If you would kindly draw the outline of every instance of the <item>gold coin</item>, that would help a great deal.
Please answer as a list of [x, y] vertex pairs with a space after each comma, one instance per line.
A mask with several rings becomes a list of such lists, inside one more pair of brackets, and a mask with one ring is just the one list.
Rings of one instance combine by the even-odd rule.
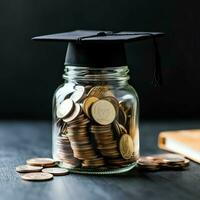
[[107, 100], [113, 104], [116, 110], [116, 111], [118, 115], [119, 107], [119, 103], [117, 99], [115, 97], [111, 96], [108, 96], [102, 99]]
[[63, 121], [67, 123], [67, 122], [71, 122], [73, 120], [77, 118], [75, 117], [79, 117], [78, 116], [81, 112], [81, 106], [80, 105], [76, 103], [75, 106], [74, 111], [71, 116], [68, 117], [63, 119]]
[[130, 102], [128, 101], [124, 102], [126, 101], [119, 101], [120, 107], [123, 107], [124, 111], [125, 112], [127, 116], [132, 112], [133, 112], [132, 108], [133, 109], [132, 105], [133, 106], [131, 102], [130, 100]]
[[108, 102], [110, 101], [104, 100], [102, 99], [97, 101], [92, 105], [91, 112], [93, 119], [99, 124], [103, 125], [107, 125], [112, 123], [116, 117], [116, 112], [115, 108], [112, 103]]
[[74, 103], [71, 99], [68, 99], [64, 100], [59, 106], [58, 104], [57, 111], [56, 113], [58, 118], [63, 118], [69, 115], [71, 111], [72, 112], [74, 107]]
[[108, 91], [104, 92], [103, 96], [106, 97], [108, 96], [115, 97], [112, 91], [110, 90], [106, 90]]
[[134, 139], [135, 138], [137, 133], [135, 125], [135, 119], [132, 117], [130, 117], [129, 122], [129, 133], [132, 139]]
[[113, 124], [116, 132], [118, 136], [121, 136], [121, 130], [119, 124], [119, 123], [116, 119]]
[[57, 166], [58, 163], [56, 161], [55, 163], [46, 165], [43, 167], [48, 168], [49, 168]]
[[147, 157], [140, 157], [138, 161], [137, 160], [137, 164], [138, 164], [140, 169], [151, 170], [151, 171], [158, 170], [159, 170], [161, 166], [160, 165], [160, 164], [151, 159], [150, 159]]
[[102, 157], [98, 157], [98, 158], [91, 160], [84, 160], [83, 163], [87, 164], [91, 164], [100, 163], [104, 164], [104, 159]]
[[53, 178], [53, 175], [48, 173], [38, 172], [34, 172], [36, 173], [28, 173], [21, 176], [21, 177], [23, 180], [32, 181], [42, 181], [49, 180]]
[[82, 167], [92, 168], [96, 168], [99, 167], [97, 168], [101, 167], [105, 165], [105, 163], [97, 163], [99, 162], [95, 163], [87, 163], [83, 162], [82, 165]]
[[99, 98], [103, 97], [104, 93], [108, 90], [108, 86], [96, 86], [90, 89], [92, 90], [89, 91], [87, 96], [94, 96]]
[[125, 127], [121, 124], [119, 124], [120, 130], [121, 130], [121, 134], [128, 134], [128, 133]]
[[132, 157], [130, 158], [132, 159], [125, 160], [122, 158], [109, 159], [108, 162], [109, 163], [115, 165], [126, 165], [137, 161]]
[[154, 160], [161, 160], [166, 163], [184, 163], [185, 159], [184, 156], [178, 154], [168, 153], [164, 153], [162, 154], [152, 155], [148, 157], [151, 158]]
[[89, 124], [90, 120], [86, 118], [84, 118], [81, 120], [78, 119], [78, 116], [75, 120], [68, 122], [68, 130], [70, 128], [71, 129], [79, 127], [81, 128], [85, 127], [86, 129], [88, 122]]
[[125, 135], [122, 135], [120, 139], [119, 146], [120, 152], [123, 158], [126, 159], [130, 159], [132, 156], [134, 152], [133, 140], [132, 139], [128, 134], [123, 134]]
[[30, 159], [26, 161], [28, 165], [37, 166], [47, 166], [45, 165], [49, 166], [54, 164], [55, 162], [53, 159], [49, 158], [34, 158]]
[[34, 172], [38, 172], [42, 170], [44, 168], [40, 166], [36, 166], [24, 165], [20, 165], [16, 167], [16, 171], [21, 173]]
[[124, 125], [125, 126], [127, 122], [127, 114], [125, 112], [124, 108], [121, 106], [119, 106], [119, 113], [118, 118], [120, 119], [118, 119], [120, 124]]
[[63, 168], [57, 168], [59, 167], [55, 168], [46, 168], [42, 170], [42, 172], [47, 173], [49, 173], [55, 176], [60, 176], [69, 174], [69, 171], [68, 170]]
[[75, 87], [75, 92], [71, 95], [70, 100], [71, 98], [74, 102], [78, 102], [79, 101], [84, 97], [85, 93], [85, 87], [83, 86], [79, 86], [79, 85]]
[[92, 104], [98, 100], [100, 100], [96, 97], [89, 97], [85, 99], [83, 103], [83, 110], [88, 117], [90, 117], [90, 108]]

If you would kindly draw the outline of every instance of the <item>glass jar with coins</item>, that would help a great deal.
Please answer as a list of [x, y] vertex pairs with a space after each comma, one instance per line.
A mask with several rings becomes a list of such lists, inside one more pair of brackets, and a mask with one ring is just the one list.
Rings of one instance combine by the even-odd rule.
[[[156, 56], [158, 53], [155, 38], [164, 34], [157, 32], [117, 32], [105, 31], [83, 30], [74, 31], [36, 37], [33, 40], [61, 41], [68, 42], [68, 47], [65, 60], [65, 72], [63, 76], [64, 82], [55, 92], [53, 100], [53, 158], [59, 161], [61, 167], [66, 167], [72, 172], [86, 174], [114, 174], [126, 172], [135, 167], [139, 154], [138, 103], [138, 99], [135, 89], [128, 83], [129, 77], [129, 70], [126, 59], [125, 44], [127, 42], [153, 38]], [[155, 73], [154, 73], [156, 82], [160, 83], [160, 69], [158, 64], [159, 59], [157, 59]]]
[[65, 82], [56, 90], [53, 102], [53, 115], [54, 119], [53, 134], [53, 157], [57, 160], [62, 161], [62, 166], [69, 168], [74, 172], [89, 173], [121, 173], [132, 169], [135, 165], [139, 155], [139, 141], [138, 118], [138, 97], [133, 87], [128, 84], [129, 76], [128, 74], [129, 70], [127, 66], [103, 68], [95, 68], [71, 66], [66, 66], [64, 77]]

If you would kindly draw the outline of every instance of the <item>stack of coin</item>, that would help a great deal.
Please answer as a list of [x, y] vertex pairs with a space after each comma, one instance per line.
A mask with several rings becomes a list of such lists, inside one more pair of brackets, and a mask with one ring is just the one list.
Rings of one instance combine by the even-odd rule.
[[89, 121], [85, 116], [84, 114], [81, 114], [74, 120], [68, 123], [68, 133], [67, 135], [69, 139], [71, 146], [73, 150], [74, 156], [75, 157], [81, 160], [86, 157], [83, 156], [87, 153], [87, 152], [93, 156], [95, 153], [90, 143], [87, 131], [87, 125], [89, 122]]
[[126, 159], [128, 160], [121, 158], [123, 157], [120, 157], [116, 158], [107, 160], [107, 164], [108, 162], [109, 166], [113, 167], [114, 166], [125, 166], [130, 164], [131, 163], [135, 162], [136, 160], [136, 158], [134, 157], [129, 158], [131, 159]]
[[189, 160], [185, 158], [185, 157], [178, 154], [166, 153], [168, 154], [162, 154], [146, 156], [140, 157], [138, 161], [139, 168], [145, 170], [149, 170], [153, 171], [161, 169], [180, 169], [185, 168], [189, 166]]
[[67, 135], [61, 135], [63, 136], [58, 136], [57, 141], [57, 155], [58, 159], [62, 161], [71, 167], [76, 167], [80, 165], [80, 161], [74, 157], [72, 147], [71, 149], [71, 145], [69, 139]]
[[77, 158], [82, 161], [82, 166], [85, 167], [99, 167], [104, 165], [104, 161], [103, 158], [98, 156], [93, 145], [90, 140], [88, 133], [88, 124], [90, 123], [89, 119], [84, 115], [86, 114], [81, 114], [74, 120], [68, 123], [68, 132], [67, 136], [69, 137], [70, 143], [73, 150], [73, 154], [75, 158]]
[[102, 167], [106, 165], [105, 164], [104, 158], [100, 157], [96, 157], [98, 158], [95, 158], [91, 160], [84, 160], [82, 164], [83, 167], [87, 167], [92, 168]]
[[125, 111], [124, 107], [120, 104], [119, 108], [118, 121], [121, 125], [126, 126], [127, 122], [127, 117], [128, 119], [127, 113]]
[[100, 151], [101, 155], [107, 158], [115, 158], [120, 156], [120, 154], [118, 150], [118, 145], [117, 140], [114, 139], [112, 130], [112, 126], [110, 125], [103, 126], [97, 125], [92, 125], [90, 130], [94, 135], [97, 145], [97, 149]]

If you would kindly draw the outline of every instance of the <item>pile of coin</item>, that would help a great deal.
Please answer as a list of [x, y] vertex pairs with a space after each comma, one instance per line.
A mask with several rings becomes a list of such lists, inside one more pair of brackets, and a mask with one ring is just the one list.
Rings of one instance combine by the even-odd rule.
[[57, 151], [59, 160], [63, 161], [64, 162], [70, 167], [78, 167], [80, 165], [80, 161], [76, 158], [74, 157], [73, 152], [68, 136], [64, 135], [62, 135], [57, 137]]
[[146, 156], [140, 157], [138, 160], [138, 165], [140, 169], [145, 170], [154, 171], [162, 169], [181, 169], [185, 168], [189, 166], [189, 160], [184, 157], [184, 156], [177, 154], [168, 153], [166, 154], [161, 154]]
[[56, 167], [56, 161], [50, 158], [34, 158], [27, 160], [27, 165], [20, 165], [16, 167], [16, 170], [17, 172], [22, 174], [21, 177], [23, 180], [32, 181], [44, 181], [49, 180], [53, 178], [53, 176], [57, 176], [66, 175], [70, 172], [66, 169]]
[[95, 86], [91, 88], [87, 88], [80, 85], [76, 85], [73, 92], [67, 95], [63, 100], [63, 101], [57, 104], [56, 114], [58, 123], [56, 125], [61, 126], [59, 135], [57, 141], [57, 150], [58, 158], [66, 163], [72, 163], [72, 158], [78, 159], [82, 166], [91, 168], [98, 167], [123, 166], [135, 162], [137, 158], [134, 146], [133, 137], [132, 138], [134, 130], [130, 125], [130, 121], [134, 120], [130, 109], [125, 106], [124, 102], [120, 102], [114, 95], [108, 86]]
[[[74, 153], [74, 157], [82, 161], [82, 165], [86, 167], [95, 166], [91, 163], [93, 163], [93, 160], [97, 160], [98, 157], [99, 159], [98, 155], [89, 138], [88, 131], [88, 123], [90, 123], [90, 122], [86, 116], [84, 115], [86, 114], [80, 114], [75, 120], [68, 123], [68, 132], [67, 136], [69, 137], [70, 143]], [[102, 163], [100, 163], [100, 165], [96, 163], [95, 167], [102, 166]]]
[[96, 141], [97, 147], [97, 148], [100, 152], [103, 157], [108, 158], [115, 158], [120, 156], [120, 154], [118, 148], [118, 143], [116, 139], [114, 139], [112, 128], [112, 126], [111, 125], [103, 126], [95, 125], [91, 125], [91, 131], [94, 135]]

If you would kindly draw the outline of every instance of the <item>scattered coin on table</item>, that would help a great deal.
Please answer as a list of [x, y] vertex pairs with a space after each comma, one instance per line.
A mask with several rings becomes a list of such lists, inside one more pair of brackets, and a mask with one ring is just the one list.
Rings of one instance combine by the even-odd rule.
[[44, 166], [48, 167], [55, 166], [55, 161], [53, 159], [49, 158], [33, 158], [28, 160], [27, 159], [27, 163], [28, 165], [37, 166], [41, 166], [46, 167]]
[[47, 173], [49, 173], [55, 176], [61, 176], [69, 174], [69, 171], [67, 169], [61, 168], [55, 167], [57, 168], [44, 168], [42, 171], [42, 172]]
[[38, 172], [42, 170], [43, 168], [44, 167], [36, 166], [24, 165], [20, 165], [16, 167], [16, 171], [21, 173], [34, 172]]
[[44, 181], [49, 180], [53, 178], [53, 175], [49, 173], [39, 172], [36, 172], [32, 173], [27, 173], [22, 175], [21, 177], [23, 180], [30, 181]]
[[[74, 144], [74, 146], [76, 154], [74, 155], [69, 153], [69, 157], [63, 157], [63, 159], [67, 159], [66, 163], [71, 164], [71, 168], [74, 164], [74, 167], [78, 166], [79, 160], [82, 160], [82, 167], [87, 168], [95, 168], [106, 169], [105, 166], [106, 161], [110, 168], [120, 166], [124, 166], [131, 162], [134, 162], [136, 158], [132, 157], [132, 147], [128, 145], [124, 146], [124, 142], [129, 144], [129, 138], [127, 134], [123, 134], [121, 138], [122, 138], [120, 145], [123, 149], [119, 149], [124, 157], [120, 157], [117, 148], [117, 142], [111, 138], [103, 144], [104, 143], [99, 143], [97, 147], [103, 156], [95, 155], [91, 147], [91, 145], [86, 142], [86, 144], [81, 144], [81, 146]], [[30, 181], [42, 181], [51, 180], [55, 176], [63, 176], [69, 174], [69, 170], [65, 168], [55, 167], [47, 167], [56, 162], [50, 158], [34, 158], [27, 160], [27, 163], [33, 164], [35, 165], [20, 165], [15, 168], [17, 172], [24, 173], [20, 176], [23, 180]], [[140, 170], [147, 171], [156, 171], [164, 169], [183, 169], [189, 166], [190, 161], [183, 156], [178, 154], [166, 153], [161, 154], [157, 154], [145, 156], [140, 157], [137, 162]], [[63, 151], [72, 147], [67, 145]], [[93, 131], [98, 129], [99, 128], [93, 127]], [[67, 137], [66, 140], [69, 144], [69, 140]], [[105, 126], [105, 128], [109, 128], [109, 126]], [[108, 156], [108, 160], [104, 159]], [[62, 155], [62, 152], [59, 153]], [[93, 133], [96, 134], [96, 132]], [[66, 156], [66, 154], [63, 155]]]
[[169, 169], [182, 169], [188, 167], [190, 161], [183, 156], [178, 154], [167, 153], [161, 154], [145, 156], [140, 157], [138, 161], [138, 165], [140, 169], [149, 170]]

